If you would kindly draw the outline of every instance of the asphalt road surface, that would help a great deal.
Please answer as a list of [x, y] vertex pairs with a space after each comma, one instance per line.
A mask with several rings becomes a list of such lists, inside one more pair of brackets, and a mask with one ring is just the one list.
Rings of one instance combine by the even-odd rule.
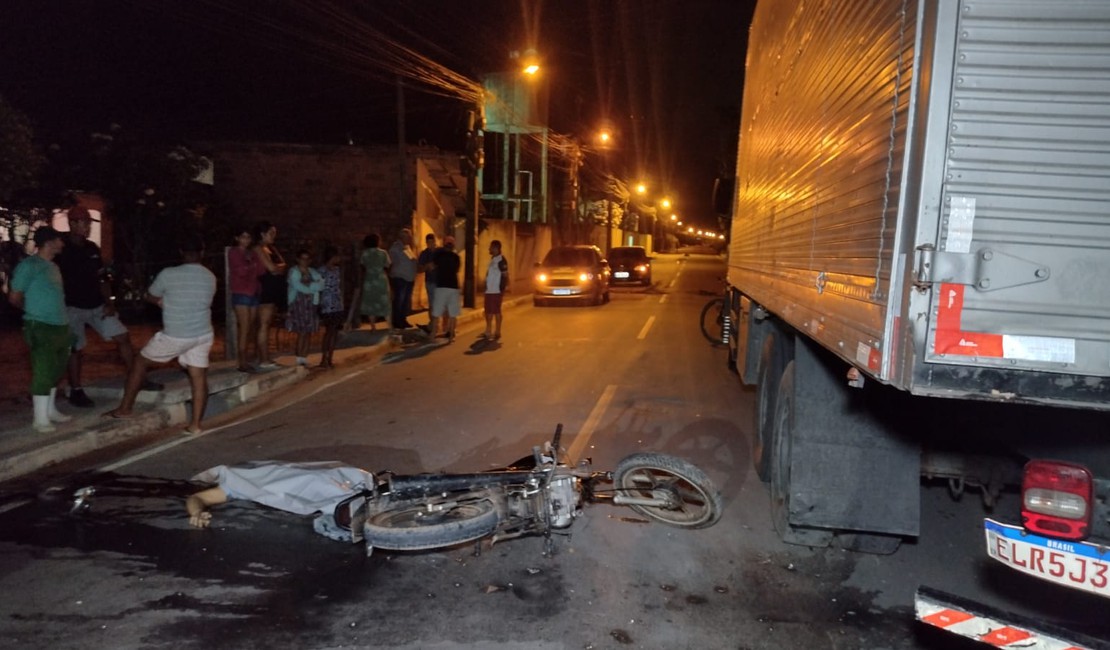
[[[469, 346], [480, 329], [463, 330], [454, 344], [393, 355], [378, 365], [324, 374], [238, 414], [229, 425], [175, 446], [96, 462], [101, 474], [52, 477], [35, 503], [0, 513], [0, 646], [28, 648], [427, 648], [431, 649], [696, 648], [977, 648], [913, 623], [913, 592], [921, 584], [1002, 602], [1030, 586], [990, 566], [982, 551], [981, 507], [972, 496], [953, 502], [943, 485], [924, 487], [922, 536], [890, 556], [859, 555], [836, 548], [813, 550], [779, 543], [771, 526], [767, 490], [750, 467], [752, 395], [725, 366], [724, 352], [707, 344], [698, 331], [698, 310], [721, 289], [721, 258], [661, 256], [651, 288], [614, 289], [610, 303], [599, 307], [516, 308], [507, 311], [501, 344], [479, 351]], [[329, 540], [312, 532], [310, 519], [239, 501], [216, 508], [210, 530], [189, 528], [182, 499], [197, 488], [186, 479], [209, 466], [251, 460], [339, 460], [377, 472], [472, 471], [493, 468], [519, 458], [549, 437], [558, 422], [565, 426], [564, 444], [606, 470], [634, 451], [659, 451], [687, 458], [706, 472], [724, 495], [725, 510], [720, 524], [691, 532], [647, 522], [630, 510], [596, 504], [556, 541], [557, 554], [544, 558], [542, 538], [514, 539], [476, 553], [474, 544], [438, 552], [365, 554], [363, 547]], [[1087, 602], [1059, 590], [1048, 592], [1057, 616], [1096, 616]], [[88, 511], [69, 516], [67, 491], [83, 484], [99, 486]]]

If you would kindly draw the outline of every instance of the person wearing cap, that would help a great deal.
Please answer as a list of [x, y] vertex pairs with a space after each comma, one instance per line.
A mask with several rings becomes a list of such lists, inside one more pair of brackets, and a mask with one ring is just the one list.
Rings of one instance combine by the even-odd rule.
[[57, 410], [55, 402], [57, 384], [65, 372], [73, 338], [66, 316], [62, 275], [54, 260], [66, 245], [62, 233], [48, 226], [40, 226], [32, 236], [38, 252], [22, 261], [14, 269], [9, 296], [11, 304], [24, 312], [24, 338], [30, 348], [32, 376], [30, 390], [32, 397], [34, 418], [33, 426], [36, 431], [47, 432], [55, 430], [54, 424], [71, 419]]
[[459, 296], [460, 298], [458, 273], [461, 267], [460, 257], [455, 251], [455, 238], [447, 235], [443, 241], [443, 246], [436, 250], [433, 256], [433, 261], [436, 285], [431, 314], [430, 335], [436, 337], [437, 325], [440, 318], [444, 319], [444, 337], [450, 342], [454, 341], [456, 320], [460, 313]]
[[[127, 329], [119, 319], [108, 276], [105, 270], [99, 246], [88, 239], [94, 219], [87, 208], [75, 206], [68, 210], [69, 233], [64, 250], [55, 259], [61, 271], [65, 293], [66, 315], [75, 340], [68, 364], [69, 403], [80, 408], [90, 408], [96, 405], [84, 392], [81, 381], [83, 353], [87, 343], [86, 328], [91, 327], [103, 340], [116, 342], [119, 355], [129, 373], [134, 364], [134, 350]], [[162, 390], [162, 385], [147, 381], [142, 388], [146, 390]]]
[[200, 235], [194, 233], [184, 237], [179, 245], [184, 264], [163, 269], [155, 278], [148, 290], [146, 299], [163, 310], [163, 328], [142, 348], [128, 377], [124, 394], [119, 407], [104, 414], [108, 417], [125, 419], [131, 417], [137, 395], [143, 383], [149, 365], [177, 360], [189, 377], [192, 393], [192, 419], [185, 432], [198, 435], [208, 396], [207, 371], [214, 334], [211, 322], [211, 304], [216, 291], [216, 277], [201, 263], [205, 244]]

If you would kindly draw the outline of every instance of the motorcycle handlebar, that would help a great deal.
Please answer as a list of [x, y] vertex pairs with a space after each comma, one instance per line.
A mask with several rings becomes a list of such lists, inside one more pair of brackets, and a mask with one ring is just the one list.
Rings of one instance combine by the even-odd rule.
[[552, 456], [557, 462], [561, 438], [563, 427], [562, 423], [558, 423], [556, 427], [552, 442]]

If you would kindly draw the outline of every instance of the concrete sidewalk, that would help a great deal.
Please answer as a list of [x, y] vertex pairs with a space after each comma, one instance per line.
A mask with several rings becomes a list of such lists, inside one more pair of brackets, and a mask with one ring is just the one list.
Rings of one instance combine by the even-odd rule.
[[[92, 350], [96, 335], [91, 335], [84, 373], [86, 393], [97, 403], [94, 409], [80, 409], [70, 406], [64, 398], [58, 398], [59, 410], [73, 417], [71, 421], [57, 425], [57, 431], [43, 434], [33, 431], [31, 402], [26, 392], [30, 369], [19, 370], [17, 364], [29, 365], [20, 330], [0, 332], [0, 345], [6, 354], [0, 356], [0, 375], [4, 376], [5, 395], [0, 398], [0, 481], [5, 481], [68, 460], [175, 428], [181, 436], [190, 417], [191, 395], [188, 379], [178, 367], [161, 368], [150, 373], [150, 379], [166, 384], [164, 391], [140, 393], [134, 416], [125, 420], [102, 416], [118, 404], [123, 392], [123, 368], [118, 362], [114, 344], [101, 344]], [[282, 368], [258, 374], [249, 374], [238, 371], [233, 361], [214, 361], [223, 358], [222, 332], [218, 331], [209, 372], [209, 397], [205, 417], [210, 418], [226, 413], [267, 393], [289, 386], [323, 370], [313, 370], [295, 365], [295, 359], [287, 349], [292, 335], [286, 334], [277, 343], [277, 360]], [[408, 330], [401, 335], [392, 335], [381, 323], [372, 333], [367, 326], [341, 335], [333, 359], [337, 368], [377, 362], [388, 352], [403, 349], [403, 341], [414, 342], [418, 335], [416, 330]], [[150, 325], [130, 327], [132, 342], [138, 351], [157, 329]], [[483, 309], [463, 309], [458, 321], [460, 326], [483, 320]], [[505, 300], [505, 308], [530, 302], [531, 295], [518, 295]], [[318, 363], [318, 338], [316, 334], [309, 363]], [[16, 380], [21, 394], [13, 394]], [[422, 317], [413, 317], [412, 322], [424, 322]]]

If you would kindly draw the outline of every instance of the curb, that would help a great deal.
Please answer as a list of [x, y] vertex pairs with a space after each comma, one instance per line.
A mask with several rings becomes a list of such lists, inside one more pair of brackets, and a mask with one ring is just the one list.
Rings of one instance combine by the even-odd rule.
[[[138, 438], [183, 425], [191, 419], [191, 410], [188, 401], [158, 402], [154, 408], [136, 412], [135, 416], [127, 419], [115, 419], [92, 414], [82, 417], [69, 426], [81, 426], [79, 430], [32, 436], [26, 445], [12, 450], [0, 459], [0, 481], [6, 481], [52, 465]], [[304, 367], [288, 367], [241, 382], [235, 382], [235, 386], [209, 395], [206, 414], [213, 415], [225, 413], [261, 394], [299, 382], [308, 372]]]

